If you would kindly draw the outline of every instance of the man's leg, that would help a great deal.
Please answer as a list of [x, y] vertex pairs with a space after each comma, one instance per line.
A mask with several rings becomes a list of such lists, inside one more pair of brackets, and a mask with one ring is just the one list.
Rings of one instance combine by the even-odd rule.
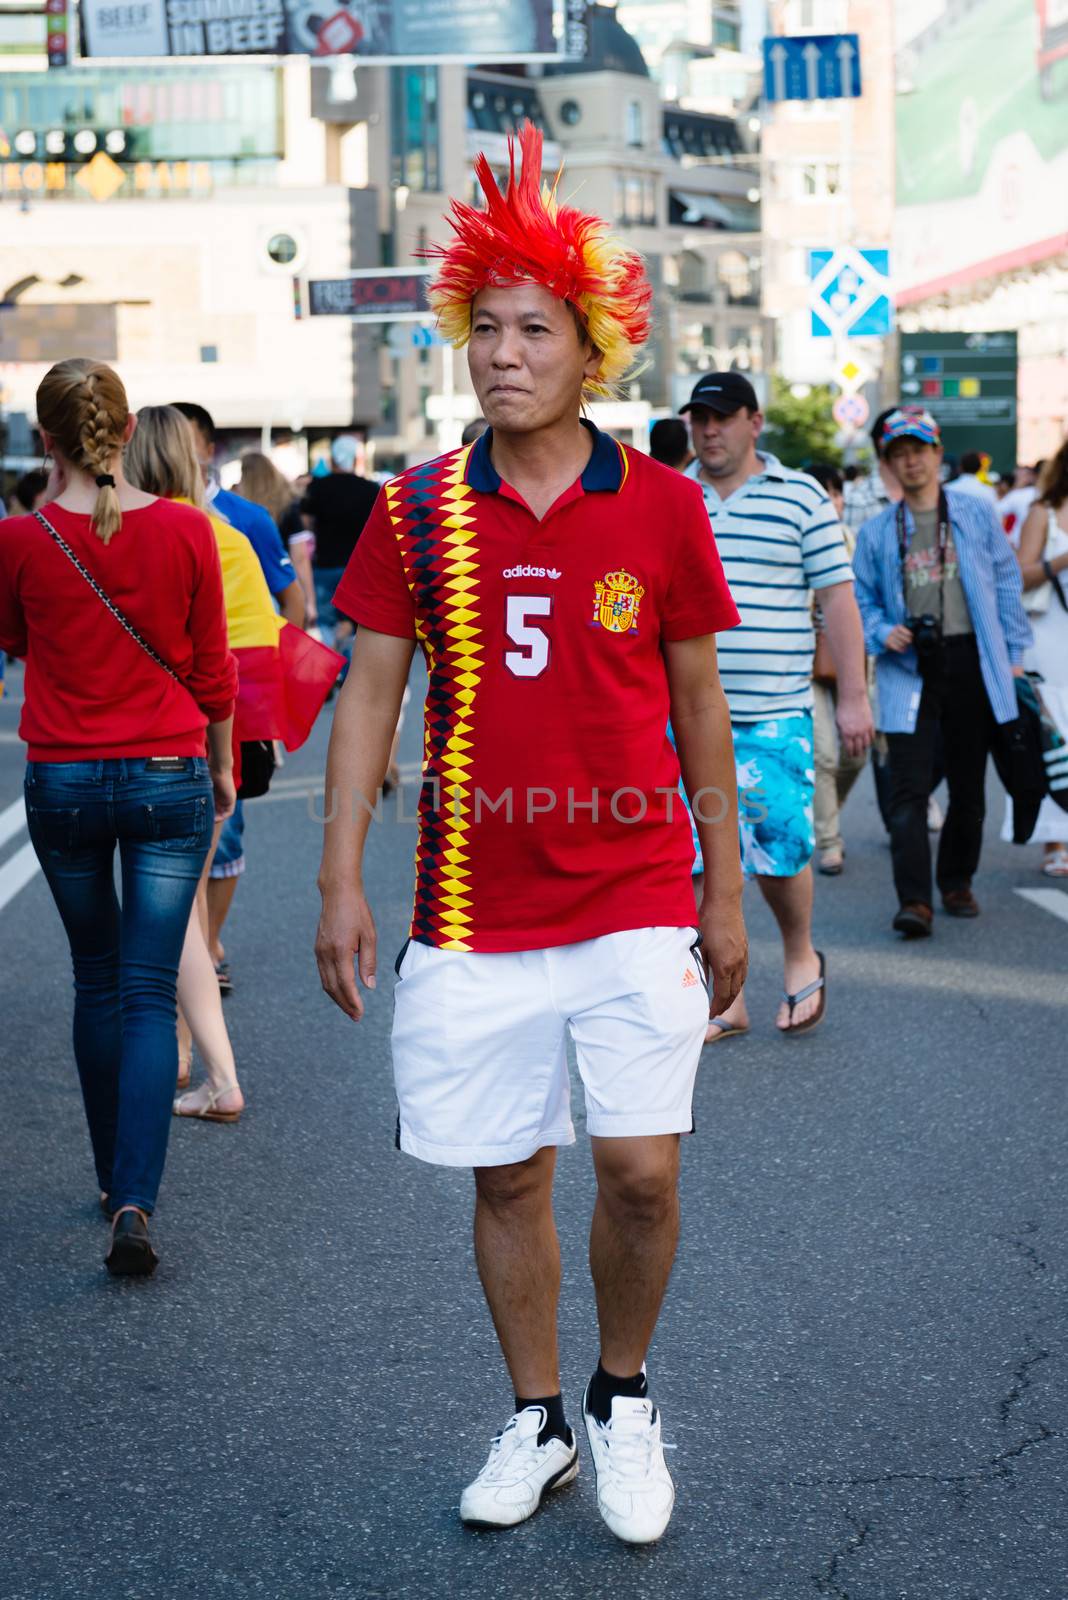
[[656, 1324], [674, 1260], [679, 1234], [679, 1135], [671, 1134], [641, 1138], [593, 1138], [591, 1142], [598, 1189], [590, 1235], [590, 1265], [597, 1298], [602, 1368], [622, 1380], [639, 1374]]
[[813, 683], [814, 706], [813, 713], [815, 783], [814, 809], [816, 848], [822, 854], [831, 851], [841, 852], [842, 848], [839, 826], [838, 777], [839, 764], [833, 693], [825, 684]]
[[552, 1192], [556, 1147], [545, 1147], [524, 1163], [475, 1169], [476, 1198], [474, 1224], [475, 1254], [479, 1275], [516, 1395], [527, 1398], [553, 1396], [560, 1390], [557, 1332], [557, 1312], [560, 1284], [560, 1254], [552, 1207]]
[[[759, 876], [758, 882], [765, 899], [774, 915], [782, 937], [784, 954], [784, 987], [789, 994], [797, 993], [820, 977], [820, 963], [812, 941], [813, 873], [807, 865], [798, 873], [785, 877]], [[795, 1006], [792, 1019], [786, 1001], [780, 1005], [775, 1024], [781, 1029], [804, 1022], [818, 1010], [822, 991], [818, 991]]]
[[941, 730], [949, 802], [940, 840], [937, 862], [937, 884], [942, 895], [970, 888], [980, 858], [985, 810], [985, 776], [994, 723], [980, 669], [977, 647], [967, 642], [947, 646], [947, 692]]
[[930, 907], [932, 902], [930, 844], [927, 825], [927, 807], [932, 785], [932, 770], [936, 737], [939, 725], [935, 698], [925, 685], [915, 730], [911, 733], [887, 733], [891, 779], [890, 812], [890, 832], [894, 882], [900, 906], [917, 903]]

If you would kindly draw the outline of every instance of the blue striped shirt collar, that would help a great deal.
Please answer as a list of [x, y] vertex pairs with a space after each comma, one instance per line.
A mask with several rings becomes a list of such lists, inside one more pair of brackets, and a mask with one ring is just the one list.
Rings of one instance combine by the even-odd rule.
[[[758, 450], [756, 454], [762, 468], [727, 496], [727, 500], [747, 493], [756, 485], [767, 482], [787, 483], [789, 479], [788, 472], [776, 456], [769, 452]], [[700, 460], [696, 458], [685, 470], [685, 475], [693, 478], [698, 484], [702, 491], [719, 499], [721, 504], [727, 503], [719, 495], [715, 487], [702, 477]]]

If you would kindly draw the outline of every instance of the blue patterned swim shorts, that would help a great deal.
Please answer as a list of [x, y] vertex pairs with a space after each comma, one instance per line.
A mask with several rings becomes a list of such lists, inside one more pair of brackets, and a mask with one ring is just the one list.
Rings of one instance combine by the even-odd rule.
[[[732, 723], [739, 803], [739, 826], [743, 869], [746, 876], [790, 877], [802, 871], [814, 852], [814, 746], [812, 714], [807, 712], [758, 722]], [[702, 852], [692, 812], [690, 817], [695, 851], [694, 876], [704, 871]], [[668, 735], [674, 745], [674, 732], [669, 726]]]
[[756, 722], [732, 724], [739, 799], [739, 821], [743, 870], [747, 876], [789, 877], [801, 872], [814, 852], [814, 747], [812, 714], [806, 713]]

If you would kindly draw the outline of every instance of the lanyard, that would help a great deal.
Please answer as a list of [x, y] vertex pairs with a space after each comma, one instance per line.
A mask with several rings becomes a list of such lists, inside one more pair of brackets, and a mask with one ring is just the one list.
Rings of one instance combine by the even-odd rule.
[[[939, 592], [939, 620], [944, 622], [944, 588], [945, 566], [950, 530], [948, 503], [944, 490], [940, 490], [938, 506]], [[906, 612], [910, 611], [906, 578], [905, 562], [909, 543], [906, 523], [904, 500], [898, 502], [896, 510], [896, 523], [903, 588], [906, 604]]]

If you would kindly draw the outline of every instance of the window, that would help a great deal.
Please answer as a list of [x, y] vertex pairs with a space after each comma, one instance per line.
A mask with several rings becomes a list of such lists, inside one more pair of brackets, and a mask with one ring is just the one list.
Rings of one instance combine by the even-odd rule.
[[271, 236], [266, 245], [267, 253], [271, 260], [278, 265], [287, 265], [293, 262], [298, 253], [298, 246], [296, 241], [291, 235], [284, 233], [279, 233]]
[[581, 121], [582, 111], [578, 102], [571, 98], [562, 102], [559, 109], [560, 120], [568, 127], [574, 127]]
[[842, 193], [841, 169], [838, 163], [815, 162], [805, 164], [796, 170], [796, 193], [800, 199], [833, 200]]
[[617, 173], [615, 183], [615, 209], [617, 220], [633, 226], [655, 226], [657, 222], [657, 184], [654, 174]]
[[440, 186], [440, 149], [438, 103], [438, 68], [431, 66], [400, 66], [391, 68], [391, 128], [392, 134], [391, 175], [393, 186], [418, 191], [436, 191]]
[[200, 360], [202, 364], [217, 364], [219, 359], [218, 347], [214, 345], [204, 345], [200, 347]]
[[633, 100], [627, 103], [626, 118], [626, 142], [628, 146], [640, 148], [644, 142], [643, 117], [643, 109], [640, 101]]

